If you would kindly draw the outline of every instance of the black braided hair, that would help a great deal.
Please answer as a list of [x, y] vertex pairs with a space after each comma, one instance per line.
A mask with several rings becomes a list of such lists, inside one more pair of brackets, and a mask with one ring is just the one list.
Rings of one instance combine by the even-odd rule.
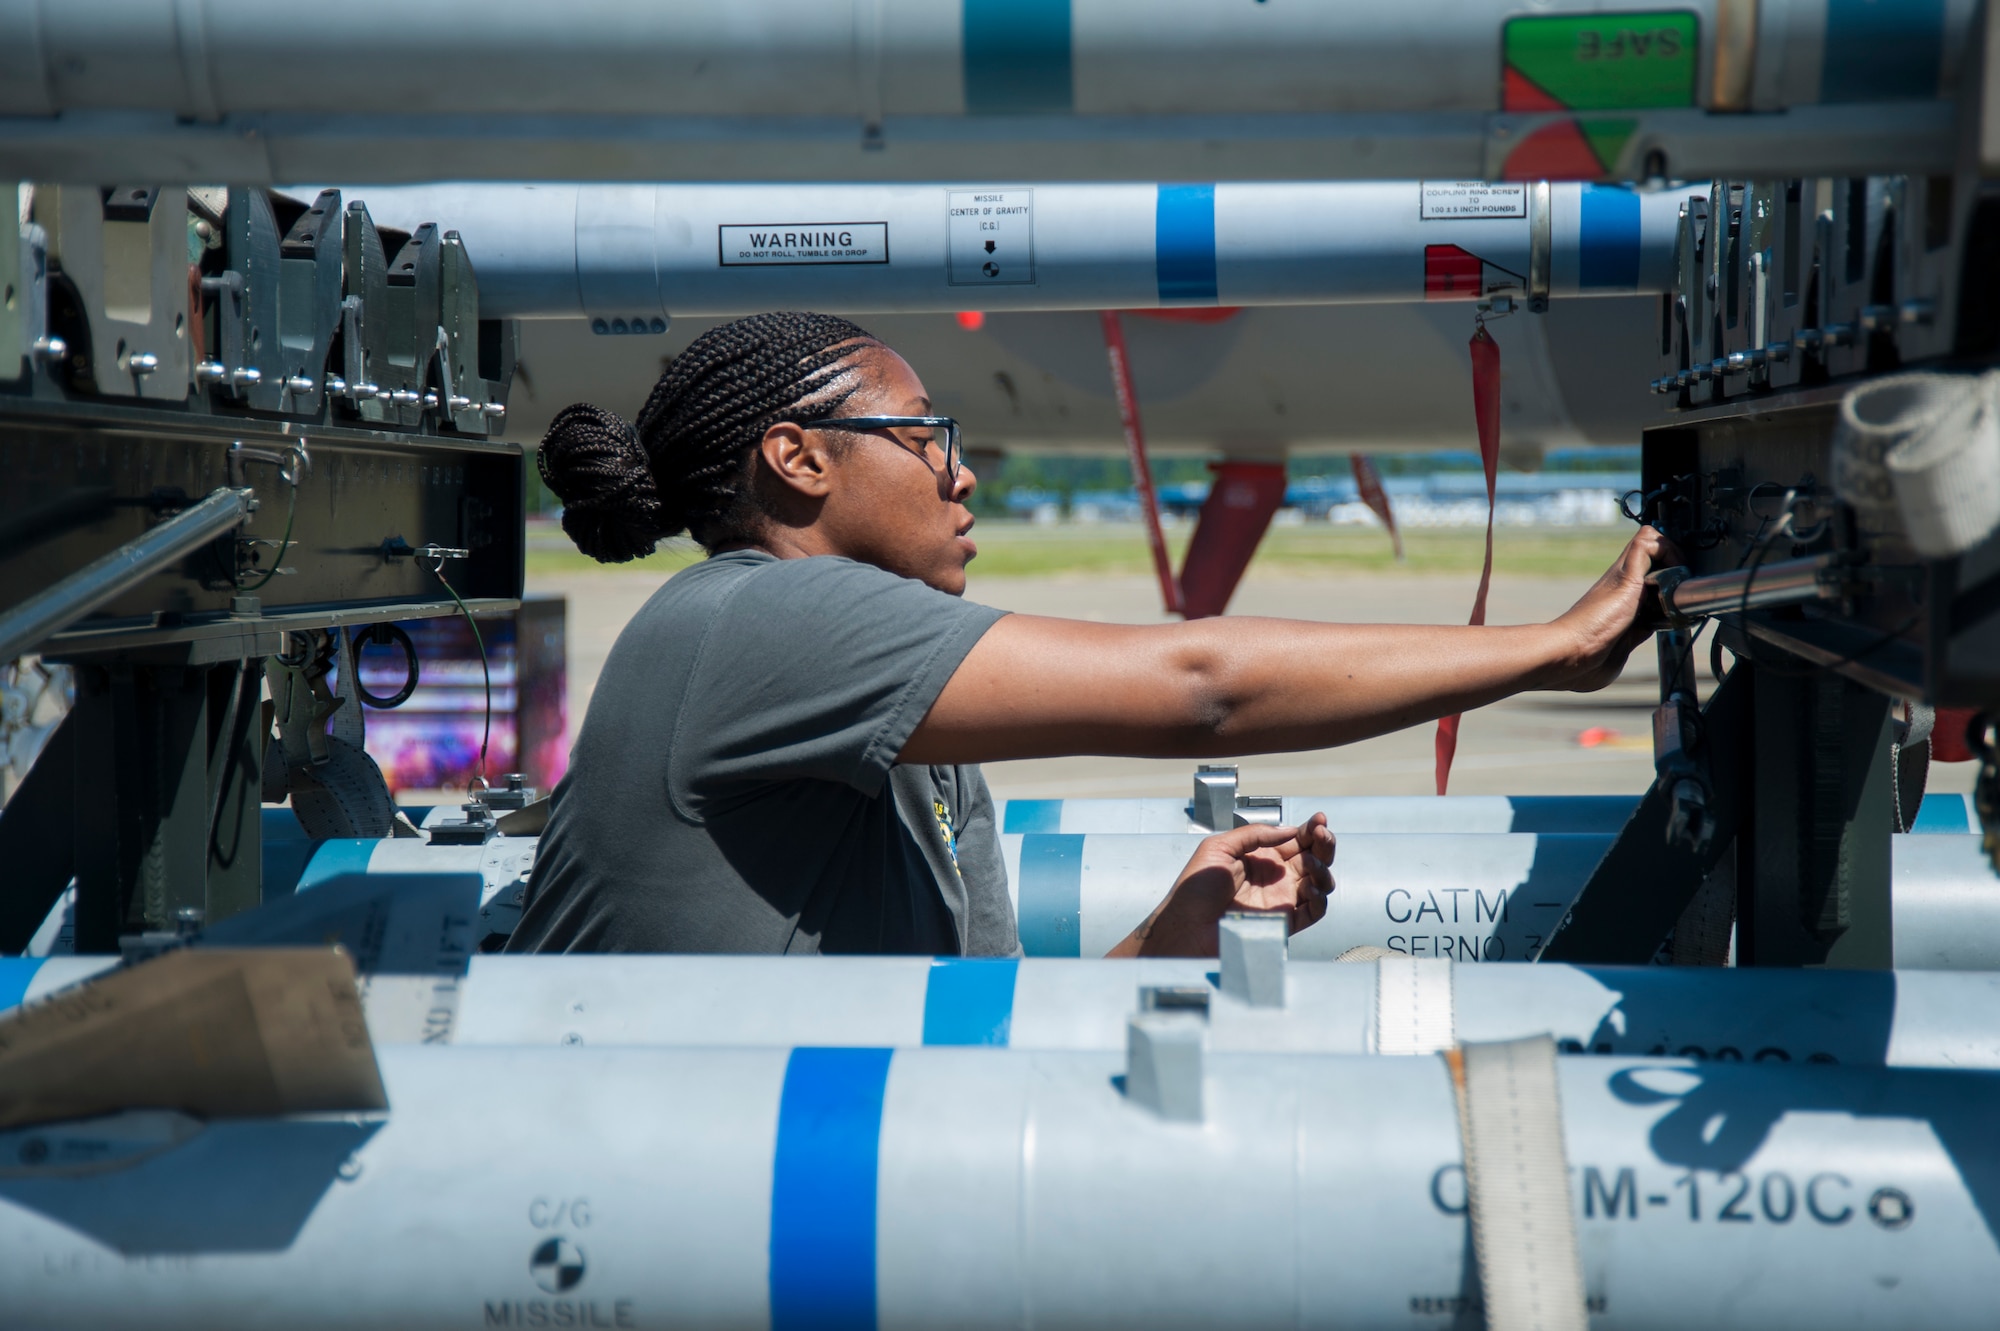
[[748, 534], [757, 510], [749, 485], [749, 455], [772, 425], [788, 419], [802, 423], [833, 416], [859, 385], [841, 382], [840, 368], [871, 335], [845, 318], [807, 312], [773, 312], [733, 321], [701, 334], [667, 367], [638, 415], [636, 430], [613, 413], [583, 402], [557, 412], [542, 440], [536, 465], [544, 482], [564, 502], [563, 527], [581, 551], [604, 563], [624, 562], [653, 553], [657, 541], [686, 529], [708, 550]]

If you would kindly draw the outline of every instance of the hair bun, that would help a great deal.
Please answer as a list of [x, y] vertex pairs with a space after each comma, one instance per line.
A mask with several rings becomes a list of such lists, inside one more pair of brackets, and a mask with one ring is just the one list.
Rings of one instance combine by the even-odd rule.
[[623, 418], [586, 402], [564, 407], [551, 421], [538, 450], [537, 467], [544, 482], [564, 503], [562, 527], [580, 550], [601, 563], [621, 563], [652, 554], [659, 539], [679, 529], [666, 518], [647, 453]]

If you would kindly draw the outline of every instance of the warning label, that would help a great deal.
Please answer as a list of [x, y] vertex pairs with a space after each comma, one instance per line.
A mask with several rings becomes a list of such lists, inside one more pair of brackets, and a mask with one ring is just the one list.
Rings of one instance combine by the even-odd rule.
[[885, 264], [889, 262], [887, 222], [767, 225], [723, 225], [719, 227], [719, 261], [722, 266], [828, 264]]
[[1426, 182], [1421, 182], [1420, 219], [1425, 221], [1489, 218], [1525, 218], [1527, 208], [1526, 185], [1482, 182]]
[[950, 192], [948, 198], [948, 239], [949, 281], [952, 286], [1030, 284], [1035, 282], [1033, 238], [1033, 190], [993, 190]]

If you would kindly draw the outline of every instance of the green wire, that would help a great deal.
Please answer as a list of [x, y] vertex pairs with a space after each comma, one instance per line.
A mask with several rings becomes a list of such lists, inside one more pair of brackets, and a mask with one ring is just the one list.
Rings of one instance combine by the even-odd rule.
[[293, 486], [288, 493], [288, 507], [287, 520], [279, 551], [270, 567], [258, 582], [242, 587], [242, 591], [257, 591], [270, 582], [277, 573], [284, 557], [289, 550], [295, 517], [297, 488]]
[[474, 635], [480, 656], [485, 693], [485, 711], [479, 764], [477, 775], [483, 784], [486, 779], [485, 770], [487, 758], [492, 716], [492, 692], [490, 666], [482, 635], [474, 617], [465, 603], [443, 574], [441, 557], [433, 572], [455, 603]]

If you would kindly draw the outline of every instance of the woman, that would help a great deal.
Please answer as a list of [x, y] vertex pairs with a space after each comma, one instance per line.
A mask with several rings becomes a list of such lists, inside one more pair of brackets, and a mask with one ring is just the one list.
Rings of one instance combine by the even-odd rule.
[[[1497, 628], [1357, 626], [1240, 618], [1126, 627], [1010, 614], [964, 602], [974, 477], [959, 461], [955, 424], [935, 416], [915, 371], [896, 353], [844, 318], [775, 312], [712, 328], [671, 363], [632, 427], [585, 403], [559, 412], [540, 447], [540, 474], [565, 504], [563, 525], [582, 551], [606, 563], [630, 560], [686, 529], [711, 557], [670, 579], [625, 628], [608, 658], [552, 808], [514, 950], [1019, 954], [982, 761], [1077, 754], [1194, 758], [1327, 747], [1427, 721], [1532, 688], [1601, 688], [1649, 631], [1636, 621], [1646, 575], [1663, 541], [1645, 528], [1571, 611], [1548, 625]], [[1289, 909], [1295, 930], [1323, 915], [1334, 843], [1321, 815], [1301, 829], [1246, 827], [1206, 840], [1155, 912], [1113, 954], [1214, 954], [1218, 917], [1229, 909]]]

